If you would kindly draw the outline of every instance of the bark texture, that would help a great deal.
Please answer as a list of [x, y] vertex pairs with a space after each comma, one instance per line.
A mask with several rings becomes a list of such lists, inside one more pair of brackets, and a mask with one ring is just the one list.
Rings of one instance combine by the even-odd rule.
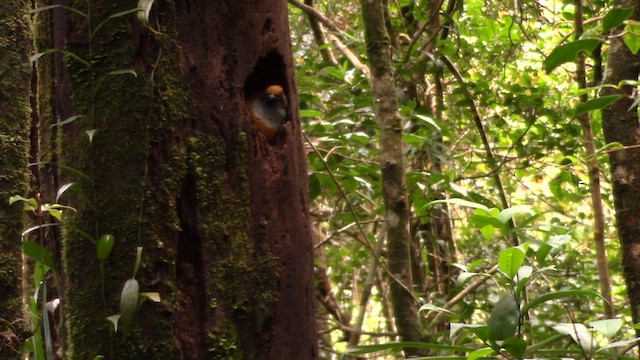
[[[589, 114], [585, 112], [577, 116], [583, 132], [583, 137], [586, 155], [587, 155], [586, 164], [588, 171], [593, 217], [594, 217], [594, 229], [593, 240], [596, 251], [600, 289], [602, 295], [604, 299], [603, 304], [605, 317], [610, 319], [614, 317], [613, 304], [611, 292], [611, 283], [608, 268], [605, 241], [605, 218], [600, 180], [600, 171], [596, 151], [595, 141], [591, 121]], [[581, 53], [576, 64], [576, 78], [578, 85], [578, 89], [585, 90], [579, 97], [580, 103], [584, 104], [588, 102], [586, 71], [586, 54]], [[582, 0], [574, 0], [575, 10], [575, 38], [579, 40], [583, 33], [583, 13]]]
[[[412, 295], [412, 278], [409, 225], [410, 210], [407, 195], [405, 175], [405, 159], [403, 149], [402, 134], [403, 124], [398, 112], [399, 106], [395, 92], [394, 76], [392, 72], [390, 40], [385, 25], [383, 4], [381, 0], [361, 0], [362, 11], [365, 28], [365, 37], [373, 87], [373, 95], [378, 119], [381, 128], [380, 137], [380, 161], [387, 232], [387, 249], [389, 270], [395, 277], [390, 284], [391, 297], [396, 325], [402, 341], [424, 341], [422, 326], [418, 317], [416, 304]], [[411, 355], [419, 354], [414, 350], [407, 349], [406, 354]]]
[[[317, 359], [312, 275], [313, 253], [307, 207], [306, 161], [301, 135], [285, 1], [272, 0], [253, 3], [226, 1], [155, 2], [150, 17], [154, 31], [144, 28], [133, 15], [114, 18], [97, 27], [102, 21], [129, 8], [130, 4], [99, 1], [68, 3], [91, 17], [87, 19], [60, 9], [52, 11], [52, 43], [74, 54], [41, 65], [46, 89], [41, 98], [55, 99], [54, 106], [45, 117], [54, 123], [79, 114], [78, 120], [58, 128], [48, 150], [55, 153], [61, 165], [55, 173], [56, 183], [79, 182], [81, 189], [69, 200], [80, 212], [65, 225], [63, 256], [65, 278], [63, 300], [67, 316], [68, 359], [87, 359], [99, 354], [112, 359]], [[291, 103], [284, 129], [272, 145], [252, 128], [243, 99], [273, 83], [282, 85]], [[159, 292], [161, 303], [142, 302], [131, 332], [114, 334], [105, 318], [116, 313], [123, 284], [131, 275], [137, 246], [144, 247], [142, 266], [136, 277], [142, 291]], [[113, 233], [117, 243], [101, 269], [92, 240]]]
[[8, 200], [13, 195], [28, 196], [28, 177], [26, 169], [29, 157], [30, 100], [31, 68], [29, 60], [32, 49], [32, 38], [28, 18], [29, 2], [17, 0], [0, 1], [0, 80], [0, 359], [17, 359], [20, 355], [25, 330], [21, 302], [21, 270], [22, 266], [21, 247], [21, 232], [24, 227], [22, 206], [18, 203], [8, 207]]
[[[602, 111], [604, 136], [607, 142], [618, 142], [628, 148], [610, 153], [609, 158], [611, 165], [614, 201], [616, 212], [616, 221], [622, 254], [622, 262], [631, 308], [631, 312], [634, 323], [640, 322], [640, 148], [640, 129], [636, 109], [629, 110], [634, 98], [628, 97], [618, 101], [608, 108]], [[623, 41], [623, 37], [613, 36], [608, 49], [606, 69], [603, 83], [616, 85], [623, 80], [637, 80], [640, 73], [640, 55], [633, 55]], [[640, 19], [640, 1], [620, 0], [615, 2], [615, 6], [636, 8], [632, 17], [636, 21]], [[601, 96], [621, 93], [625, 95], [632, 95], [633, 88], [626, 86], [619, 92], [612, 88], [603, 88]], [[617, 29], [618, 34], [623, 29]]]

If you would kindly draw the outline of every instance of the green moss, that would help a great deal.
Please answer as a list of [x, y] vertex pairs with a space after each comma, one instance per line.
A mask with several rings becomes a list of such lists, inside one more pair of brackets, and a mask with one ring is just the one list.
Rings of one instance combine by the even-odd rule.
[[31, 67], [28, 59], [31, 52], [32, 35], [28, 21], [29, 4], [22, 1], [9, 0], [0, 2], [0, 47], [0, 131], [0, 205], [0, 261], [0, 330], [0, 358], [18, 358], [22, 340], [26, 331], [22, 318], [21, 259], [21, 231], [27, 227], [24, 214], [19, 204], [8, 206], [9, 196], [18, 195], [29, 197], [28, 190], [29, 172], [26, 166], [29, 160], [30, 99]]

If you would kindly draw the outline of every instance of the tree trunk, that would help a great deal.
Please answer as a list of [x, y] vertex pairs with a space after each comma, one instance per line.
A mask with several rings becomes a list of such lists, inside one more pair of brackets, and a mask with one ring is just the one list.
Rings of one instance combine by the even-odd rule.
[[[77, 216], [66, 221], [63, 243], [64, 301], [67, 317], [68, 359], [89, 359], [99, 354], [108, 359], [317, 359], [312, 274], [312, 246], [307, 207], [306, 160], [301, 136], [285, 1], [270, 0], [251, 3], [228, 1], [155, 2], [150, 16], [151, 32], [135, 20], [135, 15], [122, 15], [129, 8], [110, 1], [69, 3], [88, 18], [60, 9], [52, 10], [52, 44], [63, 44], [72, 55], [52, 57], [54, 72], [43, 72], [44, 98], [57, 99], [46, 116], [53, 124], [78, 115], [76, 121], [56, 127], [56, 141], [48, 144], [59, 160], [59, 183], [78, 182], [81, 188], [67, 200], [79, 210]], [[271, 142], [253, 128], [244, 101], [273, 84], [282, 86], [289, 101], [285, 125]], [[115, 335], [106, 317], [120, 312], [119, 304], [124, 282], [133, 275], [136, 247], [143, 247], [142, 265], [136, 277], [142, 291], [160, 293], [161, 303], [143, 302], [128, 334], [120, 328]], [[114, 249], [101, 266], [94, 242], [109, 233], [116, 237]]]
[[[623, 270], [630, 302], [632, 318], [634, 323], [640, 322], [640, 259], [637, 255], [640, 251], [640, 166], [640, 152], [638, 148], [640, 136], [636, 109], [628, 110], [633, 102], [632, 96], [618, 101], [608, 108], [602, 110], [603, 127], [606, 143], [617, 142], [628, 148], [621, 149], [610, 153], [609, 158], [611, 165], [613, 191], [618, 233], [621, 245]], [[608, 50], [606, 70], [603, 84], [612, 84], [616, 86], [623, 80], [637, 80], [640, 73], [640, 55], [633, 55], [620, 36], [613, 36]], [[615, 7], [636, 7], [632, 19], [640, 21], [640, 7], [637, 1], [625, 0], [619, 0], [615, 2]], [[603, 87], [601, 96], [620, 93], [612, 87]], [[632, 95], [633, 87], [625, 86], [621, 89], [624, 95]], [[636, 330], [639, 337], [640, 330]], [[623, 30], [618, 28], [617, 33]]]
[[[422, 326], [418, 317], [416, 303], [412, 294], [412, 276], [410, 250], [410, 237], [408, 228], [410, 212], [407, 196], [405, 176], [405, 161], [402, 138], [402, 121], [398, 112], [399, 107], [395, 92], [394, 80], [392, 72], [390, 43], [385, 24], [382, 0], [361, 0], [368, 57], [372, 76], [373, 96], [376, 107], [376, 113], [381, 128], [380, 137], [381, 157], [380, 161], [387, 230], [387, 249], [389, 270], [395, 278], [391, 280], [390, 289], [395, 321], [402, 341], [424, 341]], [[407, 349], [406, 354], [411, 355], [421, 354], [413, 349]]]
[[30, 109], [31, 66], [29, 60], [32, 49], [32, 38], [28, 18], [29, 2], [16, 0], [9, 0], [0, 2], [0, 62], [2, 66], [0, 81], [0, 202], [0, 276], [0, 359], [19, 359], [26, 331], [23, 316], [21, 283], [22, 279], [21, 232], [24, 227], [24, 213], [21, 204], [7, 205], [10, 197], [14, 195], [26, 195], [29, 183], [26, 166], [29, 161], [29, 131], [31, 122]]

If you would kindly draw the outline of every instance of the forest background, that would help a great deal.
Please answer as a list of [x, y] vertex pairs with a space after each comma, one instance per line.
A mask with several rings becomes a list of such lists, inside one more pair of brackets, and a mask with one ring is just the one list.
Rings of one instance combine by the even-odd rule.
[[[638, 135], [628, 135], [637, 127], [636, 88], [638, 68], [636, 24], [637, 4], [629, 2], [591, 1], [486, 2], [487, 1], [385, 1], [386, 26], [389, 33], [406, 150], [408, 196], [412, 205], [411, 227], [414, 285], [422, 304], [420, 315], [432, 343], [464, 345], [470, 338], [492, 338], [476, 329], [460, 332], [464, 325], [443, 326], [442, 322], [484, 324], [498, 317], [506, 293], [531, 299], [567, 291], [526, 316], [525, 336], [534, 342], [554, 339], [539, 348], [558, 348], [572, 333], [576, 357], [594, 357], [587, 343], [600, 347], [615, 340], [634, 338], [635, 291], [626, 292], [624, 267], [634, 288], [637, 256], [626, 254], [635, 240], [625, 237], [636, 230], [623, 230], [621, 239], [616, 230], [616, 212], [637, 212], [617, 196], [630, 197], [628, 173], [620, 178], [622, 154], [634, 152]], [[315, 1], [316, 15], [296, 1], [290, 1], [292, 33], [306, 134], [314, 145], [309, 155], [312, 210], [316, 239], [316, 269], [328, 279], [321, 297], [326, 349], [343, 348], [351, 328], [367, 330], [359, 341], [381, 343], [385, 333], [394, 331], [384, 271], [376, 267], [364, 240], [373, 243], [384, 237], [384, 216], [379, 173], [375, 167], [380, 150], [375, 141], [379, 129], [370, 92], [364, 37], [357, 2]], [[573, 292], [580, 289], [598, 291], [610, 302]], [[618, 226], [636, 228], [636, 222], [619, 213]], [[511, 264], [514, 245], [527, 256]], [[623, 330], [618, 333], [592, 331], [605, 328]], [[435, 348], [442, 354], [460, 349]], [[517, 293], [525, 282], [529, 293]], [[629, 351], [630, 342], [616, 343]], [[364, 321], [357, 315], [368, 309]], [[328, 28], [323, 37], [318, 27]], [[510, 356], [522, 356], [516, 349]]]
[[[25, 353], [36, 359], [71, 358], [144, 358], [150, 354], [175, 358], [278, 358], [294, 348], [313, 349], [301, 358], [396, 358], [403, 355], [427, 358], [635, 358], [640, 318], [640, 164], [637, 86], [640, 67], [640, 5], [631, 1], [562, 1], [396, 0], [374, 1], [288, 0], [292, 50], [285, 35], [286, 14], [265, 0], [257, 16], [274, 16], [243, 44], [230, 30], [221, 42], [258, 62], [257, 70], [278, 70], [262, 79], [241, 62], [234, 73], [243, 84], [228, 82], [190, 98], [182, 97], [184, 75], [196, 89], [207, 81], [196, 42], [188, 31], [202, 13], [164, 2], [140, 1], [137, 8], [85, 2], [36, 7], [15, 0], [2, 5], [11, 9], [86, 31], [88, 36], [48, 29], [44, 20], [35, 21], [35, 49], [20, 46], [46, 90], [30, 96], [30, 76], [25, 76], [26, 94], [12, 78], [0, 84], [4, 94], [15, 92], [18, 105], [1, 109], [18, 120], [26, 107], [39, 108], [42, 154], [31, 152], [31, 174], [25, 174], [19, 154], [35, 131], [3, 119], [2, 143], [7, 182], [0, 192], [12, 205], [1, 213], [4, 286], [2, 348], [5, 354]], [[293, 114], [286, 143], [268, 144], [262, 139], [218, 133], [192, 114], [211, 94], [230, 101], [251, 94], [251, 83], [267, 79], [297, 90], [300, 120]], [[29, 30], [5, 16], [1, 34], [3, 51], [13, 44], [28, 44]], [[308, 162], [308, 215], [305, 195], [291, 203], [280, 189], [301, 189], [304, 152]], [[26, 256], [24, 276], [32, 293], [13, 285], [17, 249]], [[193, 2], [219, 19], [216, 30], [246, 22], [214, 12], [215, 6]], [[132, 98], [125, 107], [101, 106], [105, 92]], [[47, 200], [24, 191], [27, 177], [45, 190]], [[288, 320], [297, 321], [303, 340], [291, 346]], [[126, 234], [137, 239], [140, 250], [118, 248]], [[19, 325], [21, 302], [29, 304], [30, 326]], [[134, 71], [121, 63], [132, 42], [139, 51], [130, 57]], [[24, 223], [17, 205], [24, 205], [36, 227]], [[280, 225], [264, 220], [280, 211], [286, 219]], [[166, 247], [158, 240], [165, 232], [176, 236]], [[191, 77], [176, 69], [192, 60]], [[110, 113], [124, 113], [128, 119], [111, 122]], [[312, 287], [309, 279], [311, 244], [314, 255]], [[231, 4], [237, 16], [251, 7]], [[109, 169], [126, 153], [130, 161]], [[173, 317], [182, 311], [188, 315], [172, 325]], [[146, 34], [130, 41], [127, 33]], [[86, 304], [104, 304], [98, 312]], [[312, 240], [304, 235], [310, 221]], [[24, 242], [9, 243], [18, 233]], [[157, 304], [138, 304], [143, 297]], [[138, 286], [159, 291], [138, 292]]]

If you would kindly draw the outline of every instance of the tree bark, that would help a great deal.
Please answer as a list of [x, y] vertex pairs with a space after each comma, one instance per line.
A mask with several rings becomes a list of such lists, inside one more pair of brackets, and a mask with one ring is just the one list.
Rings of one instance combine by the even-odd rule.
[[[60, 183], [78, 182], [81, 189], [69, 200], [80, 212], [65, 224], [63, 260], [66, 278], [63, 300], [68, 317], [68, 359], [88, 359], [101, 354], [107, 359], [317, 359], [312, 273], [313, 253], [307, 207], [306, 161], [301, 135], [285, 1], [271, 0], [253, 3], [228, 1], [155, 2], [151, 14], [152, 31], [135, 22], [135, 15], [114, 18], [97, 27], [105, 19], [128, 9], [125, 4], [106, 1], [76, 2], [68, 4], [88, 15], [88, 19], [61, 9], [53, 10], [52, 44], [59, 44], [75, 56], [53, 57], [56, 71], [45, 73], [49, 96], [57, 100], [47, 117], [56, 123], [76, 114], [82, 117], [59, 128], [49, 150], [58, 156]], [[245, 99], [273, 84], [282, 85], [289, 102], [287, 121], [272, 145], [252, 127], [245, 105]], [[142, 291], [160, 293], [161, 303], [142, 302], [131, 332], [114, 334], [105, 318], [117, 313], [123, 283], [131, 277], [137, 246], [144, 247], [142, 266], [136, 277]], [[117, 243], [101, 269], [93, 242], [106, 234], [114, 234]]]
[[31, 67], [29, 59], [32, 49], [32, 35], [28, 18], [29, 2], [14, 0], [0, 1], [0, 57], [2, 65], [0, 80], [0, 202], [0, 257], [0, 359], [16, 359], [20, 357], [22, 346], [26, 332], [22, 309], [22, 280], [21, 231], [24, 227], [24, 213], [21, 204], [8, 205], [9, 198], [14, 195], [26, 195], [28, 191], [29, 179], [26, 167], [29, 160], [29, 133], [31, 121], [30, 108]]
[[[387, 248], [389, 269], [395, 278], [390, 283], [391, 298], [396, 324], [401, 341], [424, 341], [422, 325], [419, 320], [415, 300], [411, 293], [412, 287], [412, 276], [410, 250], [409, 220], [410, 212], [407, 194], [405, 175], [405, 161], [402, 138], [402, 120], [398, 112], [399, 106], [395, 93], [394, 79], [392, 71], [390, 41], [385, 25], [384, 12], [381, 0], [361, 0], [361, 4], [365, 30], [365, 37], [373, 87], [373, 96], [380, 128], [380, 161], [387, 230]], [[416, 355], [421, 354], [413, 349], [405, 349], [406, 355]]]
[[[640, 256], [640, 197], [640, 152], [638, 148], [640, 136], [636, 109], [629, 110], [634, 98], [630, 97], [633, 92], [633, 87], [623, 86], [620, 91], [610, 87], [603, 87], [601, 95], [623, 94], [629, 96], [618, 101], [602, 111], [603, 127], [606, 143], [617, 142], [628, 148], [624, 148], [610, 153], [609, 160], [611, 165], [613, 194], [616, 213], [616, 223], [621, 246], [623, 270], [630, 302], [632, 319], [634, 323], [640, 322]], [[612, 36], [608, 50], [606, 69], [603, 84], [610, 84], [617, 86], [621, 80], [637, 80], [640, 73], [640, 55], [634, 55], [624, 43], [621, 36]], [[626, 0], [619, 0], [614, 3], [616, 7], [634, 7], [635, 11], [632, 17], [636, 21], [640, 19], [640, 5], [638, 1]], [[619, 28], [614, 32], [619, 34], [623, 29]], [[639, 337], [640, 330], [636, 330]]]
[[[585, 149], [587, 157], [586, 162], [588, 173], [593, 215], [594, 219], [594, 232], [593, 239], [596, 251], [597, 263], [601, 293], [604, 299], [603, 305], [606, 318], [610, 319], [614, 317], [610, 278], [608, 270], [608, 266], [606, 252], [604, 228], [605, 226], [605, 219], [602, 195], [600, 181], [600, 171], [598, 161], [596, 154], [595, 142], [589, 113], [584, 113], [577, 116], [582, 129]], [[586, 54], [581, 53], [576, 64], [576, 76], [579, 89], [583, 91], [579, 97], [580, 103], [584, 104], [588, 101], [586, 71]], [[583, 33], [583, 17], [582, 0], [575, 0], [575, 38], [579, 40]]]

